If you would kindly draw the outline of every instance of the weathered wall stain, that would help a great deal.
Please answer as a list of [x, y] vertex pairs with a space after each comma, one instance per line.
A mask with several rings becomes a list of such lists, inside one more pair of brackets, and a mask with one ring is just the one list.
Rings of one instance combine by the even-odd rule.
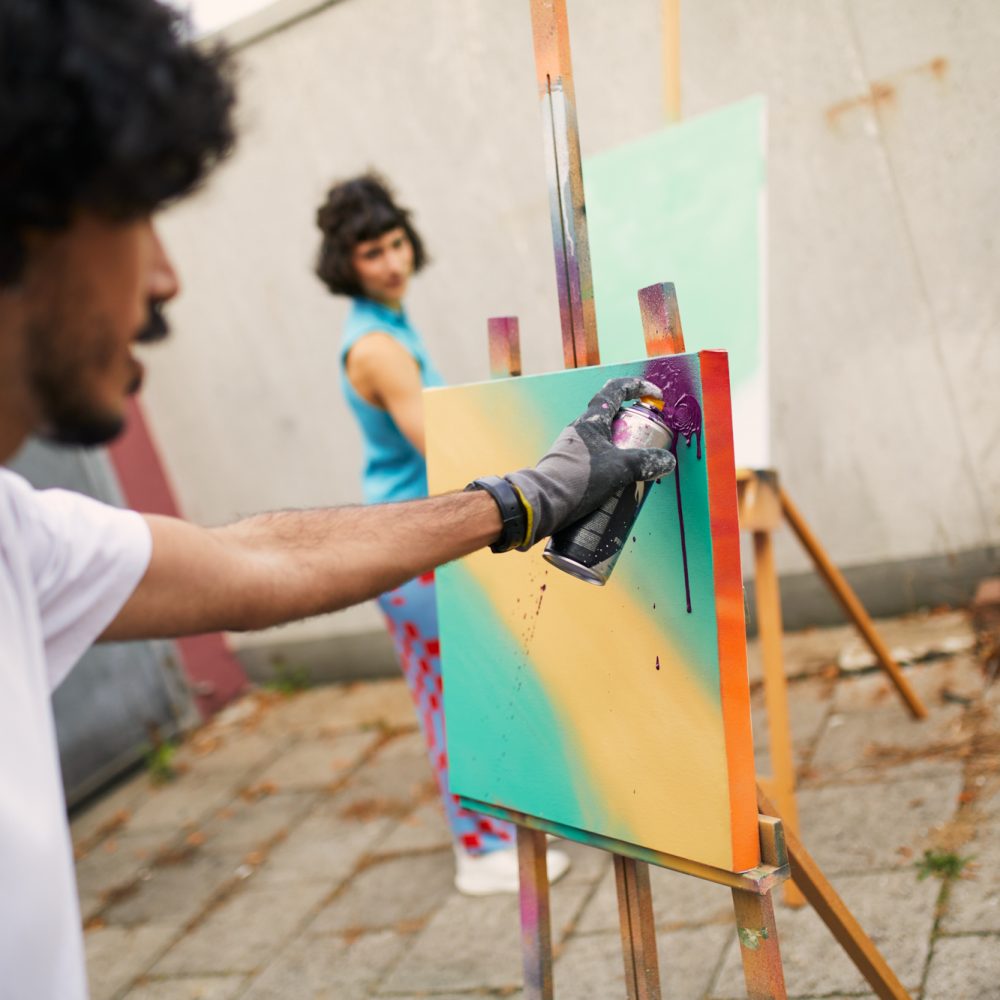
[[898, 87], [904, 78], [915, 75], [930, 75], [940, 82], [944, 80], [949, 67], [949, 61], [943, 57], [938, 57], [930, 61], [905, 70], [892, 79], [896, 82], [882, 81], [872, 81], [868, 93], [833, 104], [826, 111], [827, 122], [832, 127], [836, 127], [844, 114], [860, 108], [872, 108], [878, 111], [886, 108], [894, 103]]

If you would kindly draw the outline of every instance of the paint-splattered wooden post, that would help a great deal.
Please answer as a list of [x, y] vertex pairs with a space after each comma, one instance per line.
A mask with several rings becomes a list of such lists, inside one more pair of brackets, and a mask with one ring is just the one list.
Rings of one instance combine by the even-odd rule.
[[[770, 892], [759, 893], [733, 887], [732, 893], [749, 1000], [770, 1000], [786, 996], [772, 900]], [[685, 348], [676, 291], [673, 283], [661, 283], [639, 290], [638, 295], [647, 355], [653, 357], [664, 354], [683, 353]], [[779, 868], [786, 864], [780, 823], [768, 817], [761, 817], [761, 861]]]
[[517, 317], [492, 317], [488, 321], [489, 362], [491, 378], [518, 376], [522, 374], [520, 348], [519, 323]]
[[526, 1000], [553, 1000], [551, 925], [546, 840], [546, 835], [540, 831], [518, 825], [517, 830], [517, 844], [520, 882], [519, 896], [524, 983], [523, 994]]
[[[774, 912], [773, 895], [772, 891], [754, 892], [734, 887], [732, 891], [736, 921], [736, 926], [743, 964], [748, 1000], [783, 1000], [787, 997]], [[783, 832], [780, 820], [763, 815], [760, 819], [762, 864], [784, 867], [788, 864]]]
[[[543, 122], [545, 157], [549, 188], [550, 210], [565, 367], [571, 368], [600, 364], [577, 117], [565, 0], [531, 0], [531, 8], [536, 68]], [[660, 990], [648, 872], [643, 862], [615, 857], [626, 979], [638, 1000], [659, 1000]], [[637, 889], [646, 885], [645, 893]]]
[[619, 903], [620, 928], [626, 975], [626, 983], [629, 1000], [660, 1000], [661, 990], [648, 864], [615, 854], [614, 865], [617, 892]]
[[531, 9], [536, 67], [544, 129], [544, 142], [564, 355], [566, 368], [599, 364], [599, 356], [589, 244], [587, 231], [581, 159], [565, 0], [531, 0]]

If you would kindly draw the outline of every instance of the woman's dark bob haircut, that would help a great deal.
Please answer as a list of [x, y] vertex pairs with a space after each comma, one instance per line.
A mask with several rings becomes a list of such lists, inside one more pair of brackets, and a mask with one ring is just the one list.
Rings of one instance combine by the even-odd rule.
[[316, 266], [316, 274], [333, 294], [364, 298], [352, 261], [354, 249], [359, 243], [378, 238], [397, 227], [404, 230], [413, 248], [415, 273], [420, 271], [428, 260], [423, 242], [410, 220], [410, 211], [397, 205], [386, 182], [376, 172], [370, 171], [363, 175], [335, 184], [329, 191], [324, 202], [317, 211], [316, 222], [323, 235]]

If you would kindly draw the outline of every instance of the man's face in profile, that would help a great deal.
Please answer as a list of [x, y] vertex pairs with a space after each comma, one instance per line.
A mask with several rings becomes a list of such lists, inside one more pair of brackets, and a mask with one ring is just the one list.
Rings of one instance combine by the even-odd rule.
[[143, 368], [132, 352], [133, 343], [161, 339], [168, 332], [159, 307], [179, 291], [177, 278], [150, 219], [128, 222], [110, 222], [92, 213], [80, 212], [68, 229], [56, 234], [41, 234], [29, 242], [29, 261], [22, 286], [26, 307], [24, 358], [37, 421], [36, 431], [48, 439], [66, 444], [95, 445], [112, 440], [124, 428], [126, 400], [141, 384]]

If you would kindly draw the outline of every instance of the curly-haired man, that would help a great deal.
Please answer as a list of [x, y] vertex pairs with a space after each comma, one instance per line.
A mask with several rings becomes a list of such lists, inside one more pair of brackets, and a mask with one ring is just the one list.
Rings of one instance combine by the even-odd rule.
[[[87, 996], [80, 927], [49, 696], [90, 642], [261, 627], [346, 606], [391, 589], [416, 575], [489, 543], [496, 551], [524, 547], [597, 506], [621, 484], [671, 471], [670, 452], [618, 452], [609, 442], [610, 417], [626, 397], [659, 392], [639, 380], [619, 380], [608, 385], [537, 467], [477, 482], [475, 490], [410, 503], [260, 515], [216, 530], [114, 509], [65, 491], [38, 491], [0, 466], [0, 994], [6, 1000], [80, 1000]], [[178, 280], [153, 224], [155, 210], [190, 191], [231, 148], [233, 94], [224, 54], [194, 47], [179, 16], [153, 0], [0, 0], [0, 464], [9, 459], [31, 433], [68, 443], [98, 444], [120, 432], [127, 395], [138, 389], [142, 374], [130, 345], [167, 334], [160, 307], [178, 292]]]

